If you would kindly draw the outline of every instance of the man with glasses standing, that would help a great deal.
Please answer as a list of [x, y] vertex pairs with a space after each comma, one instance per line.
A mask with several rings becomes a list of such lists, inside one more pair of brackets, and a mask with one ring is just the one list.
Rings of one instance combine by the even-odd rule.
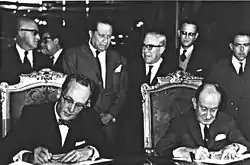
[[50, 60], [50, 68], [55, 71], [59, 72], [63, 72], [62, 63], [62, 59], [64, 55], [64, 50], [62, 46], [62, 41], [59, 35], [56, 34], [56, 32], [44, 32], [42, 36], [41, 43], [41, 51], [43, 54], [48, 56]]
[[198, 31], [198, 27], [196, 23], [192, 21], [188, 20], [184, 20], [181, 24], [180, 28], [177, 33], [178, 35], [179, 40], [179, 44], [178, 48], [170, 53], [170, 55], [174, 58], [170, 59], [170, 60], [178, 66], [179, 70], [182, 70], [190, 73], [197, 76], [206, 76], [209, 72], [209, 70], [216, 57], [216, 54], [207, 47], [198, 43], [197, 42], [198, 37], [199, 35]]
[[37, 48], [40, 39], [38, 25], [32, 20], [26, 17], [20, 17], [17, 21], [16, 44], [12, 47], [10, 47], [3, 51], [1, 56], [0, 81], [6, 81], [11, 84], [18, 83], [18, 75], [22, 74], [23, 73], [29, 73], [33, 71], [34, 70], [39, 70], [45, 67], [46, 67], [46, 57], [33, 50]]
[[126, 146], [130, 147], [129, 152], [136, 154], [143, 154], [143, 122], [141, 102], [142, 98], [141, 93], [141, 84], [146, 83], [149, 85], [156, 85], [158, 81], [157, 82], [157, 77], [165, 77], [169, 73], [173, 72], [177, 69], [176, 66], [171, 64], [171, 62], [167, 63], [165, 54], [165, 50], [167, 45], [167, 38], [165, 32], [159, 28], [154, 29], [150, 29], [145, 32], [143, 43], [141, 48], [141, 55], [131, 63], [131, 65], [129, 68], [129, 78], [130, 82], [129, 87], [129, 96], [130, 96], [128, 101], [130, 106], [128, 114], [129, 115], [128, 120], [133, 122], [128, 122], [128, 131], [132, 131], [132, 133], [127, 133], [129, 143], [131, 143]]
[[63, 69], [66, 74], [77, 73], [83, 73], [95, 82], [98, 88], [95, 93], [96, 101], [93, 105], [95, 110], [99, 113], [101, 122], [103, 123], [103, 129], [105, 132], [109, 142], [112, 147], [113, 153], [116, 154], [115, 149], [119, 147], [116, 142], [117, 138], [118, 125], [117, 124], [118, 116], [124, 107], [127, 93], [127, 80], [128, 82], [126, 67], [126, 59], [110, 48], [111, 38], [113, 30], [112, 24], [110, 19], [102, 18], [98, 18], [94, 19], [91, 19], [89, 30], [88, 32], [89, 36], [89, 41], [80, 47], [70, 49], [66, 51], [63, 60]]
[[39, 105], [30, 105], [23, 108], [22, 114], [16, 125], [4, 138], [0, 140], [0, 150], [1, 155], [0, 164], [8, 164], [12, 157], [14, 161], [21, 160], [29, 162], [33, 164], [41, 164], [54, 162], [67, 163], [73, 163], [86, 160], [93, 160], [100, 156], [108, 155], [108, 150], [106, 143], [105, 136], [102, 130], [100, 121], [97, 120], [98, 114], [90, 106], [93, 89], [93, 85], [90, 79], [83, 75], [68, 75], [62, 87], [62, 92], [60, 97], [56, 103], [50, 103]]

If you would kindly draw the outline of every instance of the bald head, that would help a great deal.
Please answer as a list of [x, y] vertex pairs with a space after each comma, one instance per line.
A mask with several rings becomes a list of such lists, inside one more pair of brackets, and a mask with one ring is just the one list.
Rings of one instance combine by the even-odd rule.
[[193, 105], [197, 116], [197, 120], [201, 123], [207, 125], [211, 124], [215, 119], [218, 111], [222, 96], [220, 88], [217, 85], [213, 84], [202, 84], [197, 90], [195, 97], [195, 98], [192, 99]]

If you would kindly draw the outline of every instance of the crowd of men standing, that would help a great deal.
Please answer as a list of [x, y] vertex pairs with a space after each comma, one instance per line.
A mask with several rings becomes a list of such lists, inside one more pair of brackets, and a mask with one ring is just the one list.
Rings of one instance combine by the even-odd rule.
[[[38, 25], [31, 19], [24, 17], [20, 17], [17, 22], [16, 43], [14, 46], [2, 51], [1, 56], [0, 81], [6, 81], [11, 84], [19, 83], [18, 75], [22, 73], [28, 73], [32, 71], [37, 71], [43, 68], [47, 68], [70, 75], [73, 74], [82, 74], [88, 77], [93, 83], [95, 87], [91, 96], [91, 107], [96, 111], [103, 130], [113, 154], [118, 154], [117, 150], [122, 150], [124, 154], [143, 154], [143, 121], [141, 103], [141, 95], [140, 88], [143, 82], [152, 85], [157, 84], [157, 77], [163, 77], [177, 70], [182, 70], [190, 73], [196, 76], [201, 76], [210, 81], [220, 86], [225, 96], [222, 102], [222, 110], [231, 115], [236, 121], [246, 140], [250, 141], [250, 133], [247, 129], [250, 125], [248, 108], [250, 96], [248, 89], [250, 90], [250, 75], [248, 58], [247, 57], [250, 50], [250, 34], [246, 31], [240, 31], [234, 34], [229, 45], [231, 52], [226, 59], [221, 59], [217, 61], [219, 57], [215, 50], [208, 49], [208, 45], [197, 45], [196, 41], [199, 36], [198, 24], [187, 19], [181, 23], [178, 32], [179, 45], [177, 49], [168, 47], [168, 38], [163, 29], [154, 28], [146, 30], [143, 38], [138, 53], [133, 55], [135, 60], [127, 61], [124, 54], [122, 55], [113, 49], [110, 45], [114, 27], [111, 20], [107, 18], [98, 18], [90, 21], [88, 29], [88, 40], [79, 47], [64, 49], [62, 40], [57, 32], [46, 31], [40, 37]], [[37, 51], [39, 46], [41, 51]], [[122, 141], [124, 146], [120, 146]]]

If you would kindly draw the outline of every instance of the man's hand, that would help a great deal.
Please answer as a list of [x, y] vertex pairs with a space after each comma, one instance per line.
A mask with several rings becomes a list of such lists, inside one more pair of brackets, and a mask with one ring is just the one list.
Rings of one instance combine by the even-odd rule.
[[84, 147], [84, 148], [76, 150], [73, 150], [66, 154], [65, 154], [61, 160], [62, 163], [71, 163], [84, 161], [86, 160], [93, 154], [94, 150], [88, 147]]
[[199, 147], [198, 148], [194, 150], [195, 158], [196, 160], [200, 160], [205, 159], [209, 157], [209, 153], [208, 149], [201, 146]]
[[108, 125], [110, 123], [113, 118], [113, 116], [109, 113], [102, 113], [100, 114], [101, 120], [101, 121], [104, 125]]
[[233, 145], [229, 145], [225, 147], [222, 151], [222, 154], [221, 159], [227, 159], [225, 160], [232, 159], [236, 159], [234, 158], [238, 157], [238, 152], [240, 148], [241, 147], [237, 144], [231, 144]]
[[43, 147], [38, 147], [34, 149], [34, 162], [32, 163], [37, 164], [39, 164], [48, 163], [52, 156], [51, 152], [50, 154], [48, 150], [49, 149], [47, 149]]

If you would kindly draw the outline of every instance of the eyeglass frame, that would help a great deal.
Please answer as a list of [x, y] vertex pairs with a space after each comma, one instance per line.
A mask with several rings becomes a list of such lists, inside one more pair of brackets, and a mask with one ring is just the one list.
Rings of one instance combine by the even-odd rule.
[[100, 39], [100, 40], [104, 40], [106, 37], [109, 41], [110, 39], [111, 41], [112, 35], [108, 35], [102, 34], [98, 31], [97, 30], [95, 31], [97, 35]]
[[46, 44], [47, 42], [48, 44], [48, 39], [51, 39], [52, 41], [52, 37], [42, 37], [41, 42]]
[[190, 36], [188, 37], [193, 37], [198, 33], [194, 32], [196, 33], [191, 32], [187, 32], [182, 30], [180, 31], [181, 35]]
[[143, 49], [146, 48], [147, 50], [151, 50], [155, 47], [163, 47], [165, 45], [158, 45], [148, 44], [144, 44], [142, 45]]
[[20, 31], [26, 31], [33, 32], [33, 34], [34, 36], [39, 35], [39, 31], [35, 29], [20, 29]]
[[[78, 112], [79, 111], [80, 111], [84, 109], [90, 108], [91, 107], [87, 104], [85, 104], [74, 102], [74, 101], [70, 96], [66, 96], [63, 94], [62, 93], [62, 97], [65, 103], [69, 105], [71, 108], [74, 104], [74, 108], [76, 108]], [[88, 100], [87, 103], [89, 102]], [[79, 105], [80, 104], [82, 105]]]

